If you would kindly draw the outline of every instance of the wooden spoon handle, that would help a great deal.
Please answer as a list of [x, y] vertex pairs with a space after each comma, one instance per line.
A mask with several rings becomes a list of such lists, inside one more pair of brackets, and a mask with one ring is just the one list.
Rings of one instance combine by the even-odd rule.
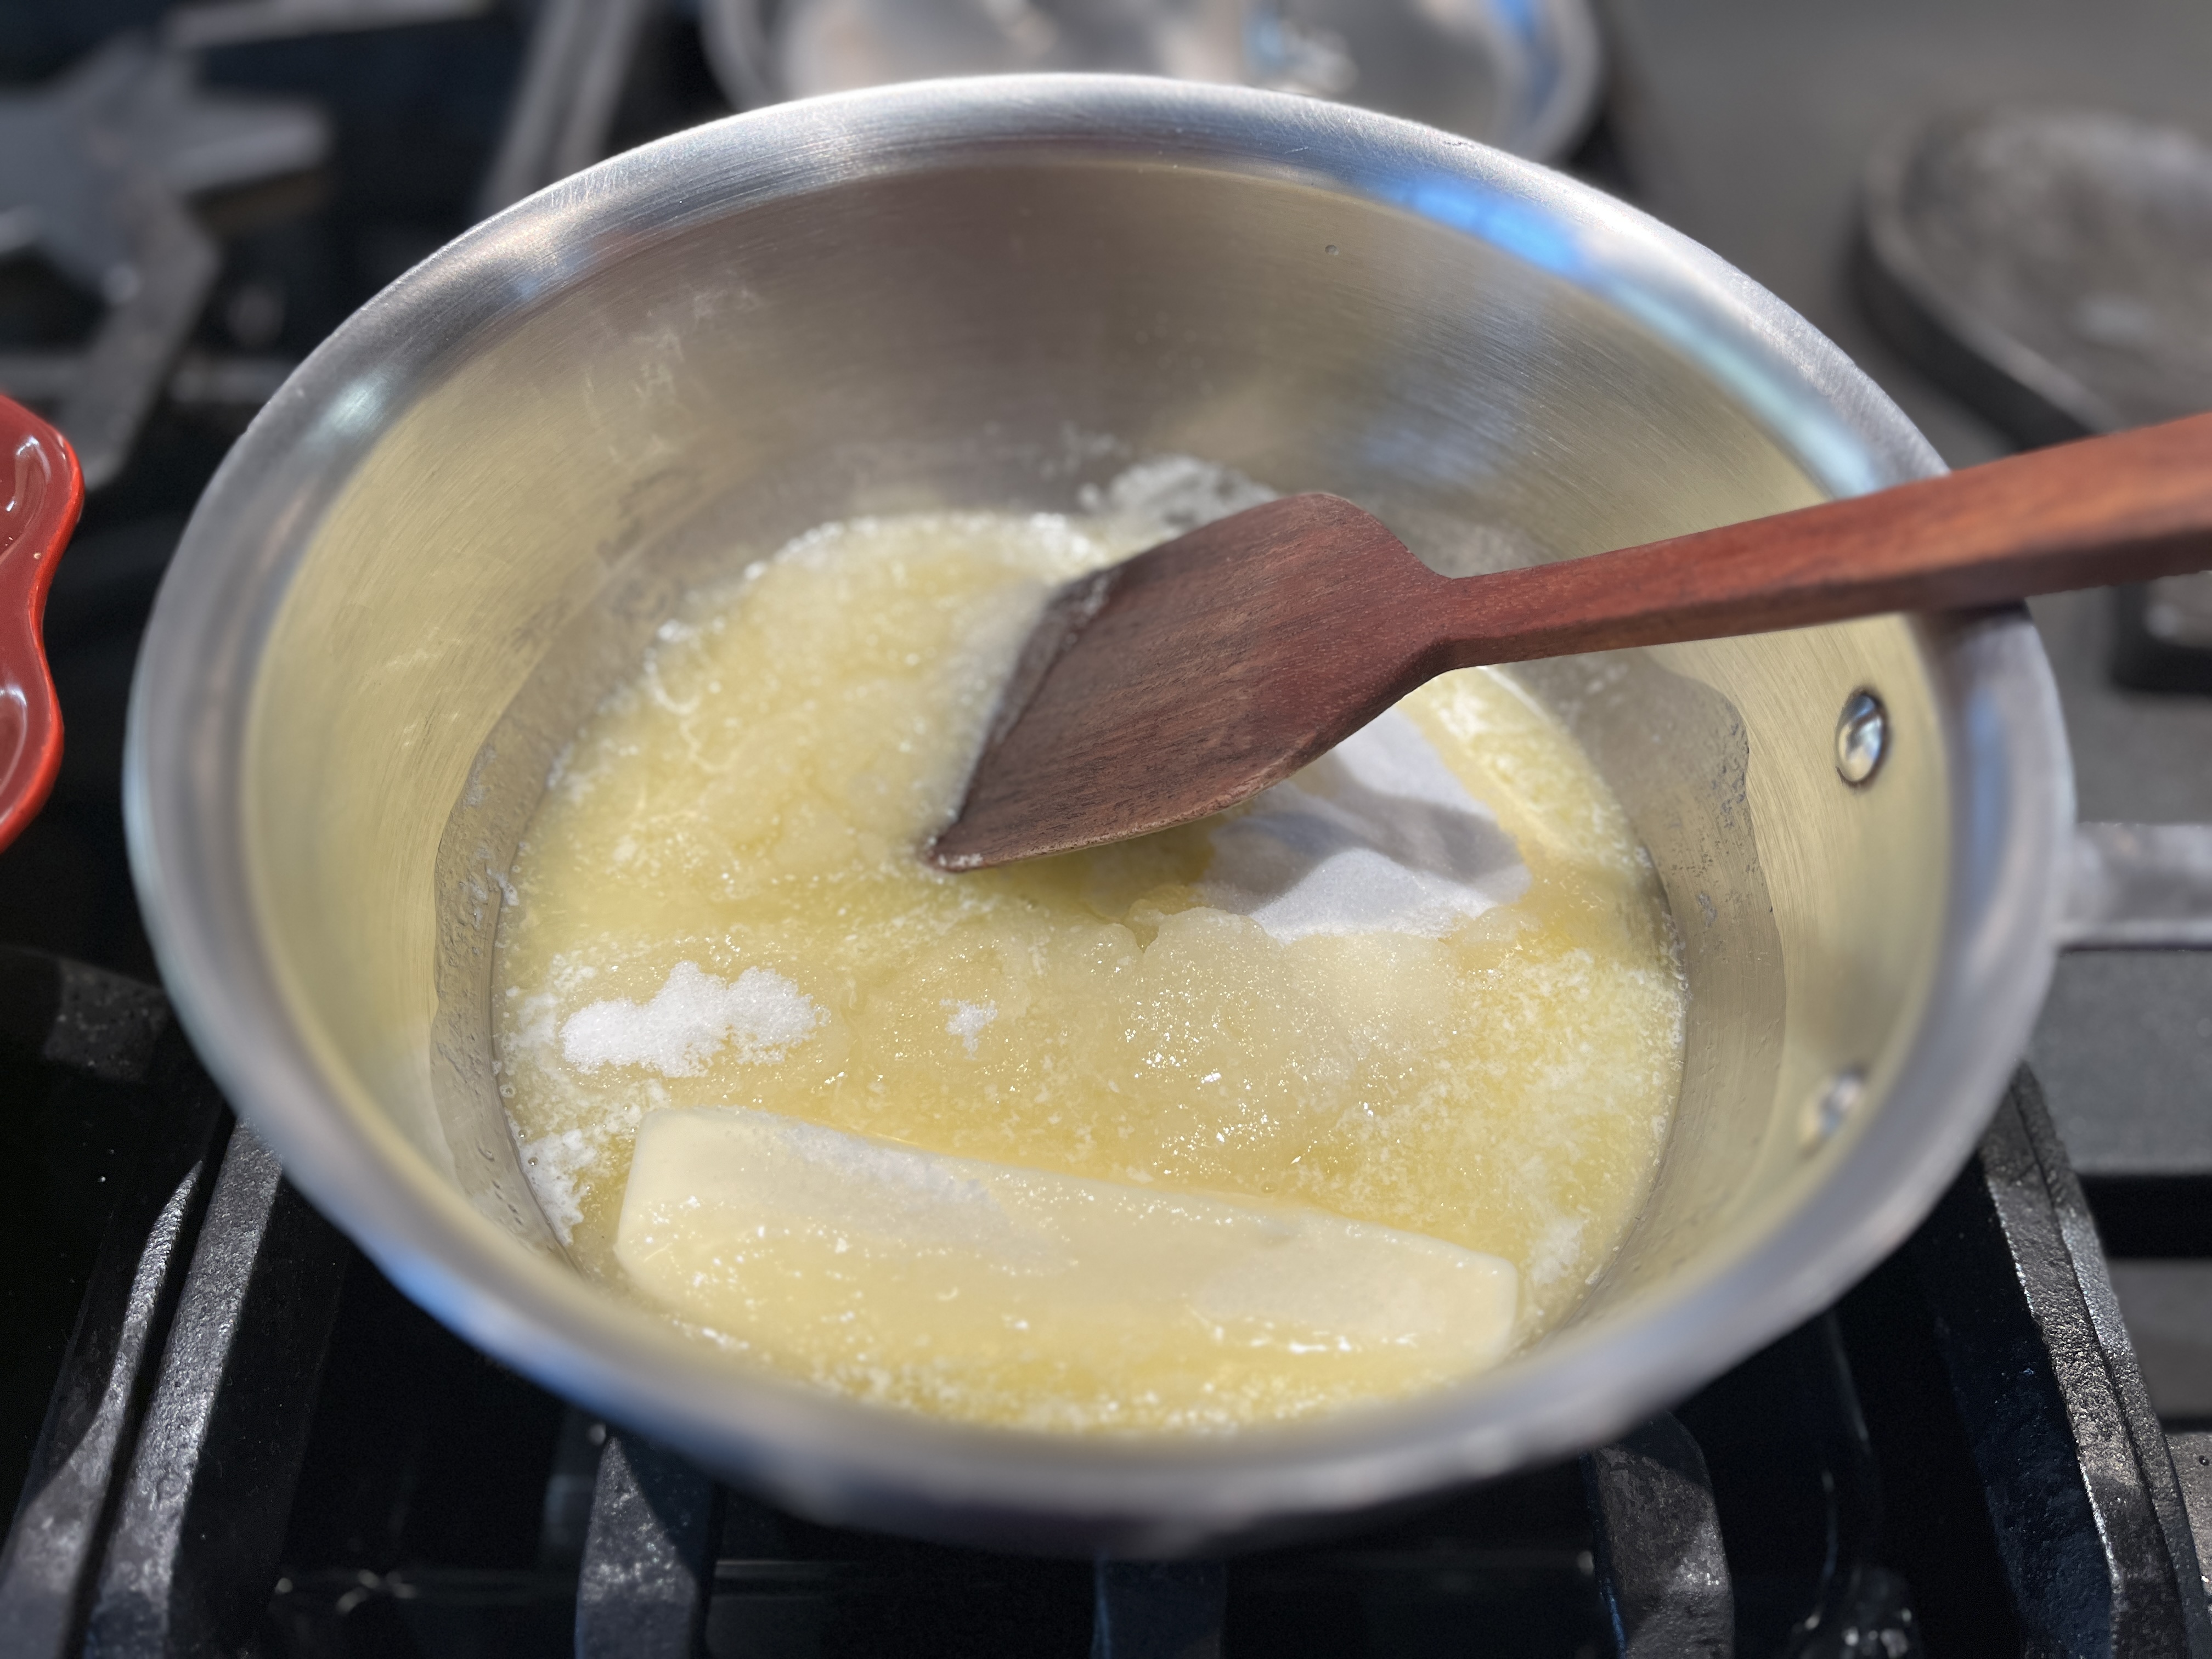
[[2118, 584], [2212, 568], [2212, 413], [2016, 456], [1880, 492], [1583, 558], [1449, 582], [1453, 600], [1438, 629], [1441, 665], [1460, 666], [1789, 629], [1883, 613], [1980, 606], [2069, 589]]

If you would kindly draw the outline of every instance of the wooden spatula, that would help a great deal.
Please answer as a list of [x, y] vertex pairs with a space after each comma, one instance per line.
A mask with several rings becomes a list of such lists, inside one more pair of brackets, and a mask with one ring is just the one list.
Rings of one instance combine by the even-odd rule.
[[1011, 678], [957, 817], [926, 852], [940, 869], [963, 871], [1130, 838], [1224, 809], [1298, 770], [1431, 678], [1459, 667], [1794, 628], [1893, 611], [1970, 607], [2212, 568], [2212, 414], [2032, 453], [1858, 497], [1587, 557], [1481, 576], [1447, 579], [1425, 568], [1380, 522], [1345, 499], [1316, 493], [1280, 499], [1223, 519], [1064, 587], [1049, 602]]

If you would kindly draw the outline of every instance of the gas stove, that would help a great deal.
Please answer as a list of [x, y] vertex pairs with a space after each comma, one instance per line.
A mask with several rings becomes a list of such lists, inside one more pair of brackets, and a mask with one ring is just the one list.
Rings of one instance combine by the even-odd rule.
[[[47, 629], [70, 731], [62, 784], [0, 870], [0, 1113], [15, 1147], [0, 1238], [0, 1492], [16, 1504], [0, 1561], [0, 1653], [479, 1656], [1201, 1655], [2212, 1653], [2212, 960], [2177, 957], [2069, 960], [2032, 1049], [1973, 1160], [1912, 1240], [1832, 1308], [1663, 1416], [1586, 1456], [1228, 1561], [1066, 1563], [927, 1546], [788, 1515], [485, 1360], [415, 1307], [300, 1197], [200, 1070], [160, 993], [124, 865], [118, 793], [123, 709], [137, 632], [190, 505], [257, 403], [340, 317], [473, 218], [598, 155], [724, 109], [695, 13], [672, 4], [471, 0], [112, 0], [71, 8], [0, 7], [0, 132], [130, 126], [160, 165], [114, 164], [94, 193], [107, 220], [17, 240], [0, 273], [0, 386], [102, 434], [104, 474], [56, 586]], [[1964, 94], [2068, 94], [2185, 119], [2212, 54], [2212, 27], [2145, 15], [2136, 29], [1964, 0], [1934, 13], [1888, 0], [1838, 16], [1731, 0], [1614, 0], [1603, 9], [1613, 89], [1571, 166], [1674, 221], [1772, 287], [1858, 356], [1958, 463], [2016, 441], [1875, 330], [1850, 276], [1858, 168], [1879, 141]], [[2130, 689], [2114, 649], [2128, 616], [2094, 595], [2038, 609], [2063, 686], [2088, 817], [2212, 819], [2212, 697]]]

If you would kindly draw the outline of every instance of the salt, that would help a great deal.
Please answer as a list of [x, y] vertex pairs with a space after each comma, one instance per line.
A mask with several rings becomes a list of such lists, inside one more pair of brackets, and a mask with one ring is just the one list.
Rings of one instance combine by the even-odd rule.
[[677, 963], [659, 991], [646, 1004], [616, 998], [591, 1003], [571, 1016], [561, 1028], [562, 1054], [572, 1065], [588, 1072], [609, 1065], [643, 1065], [672, 1078], [698, 1075], [708, 1060], [730, 1047], [741, 1061], [758, 1063], [780, 1060], [788, 1047], [805, 1039], [827, 1016], [787, 977], [763, 967], [748, 968], [732, 983], [707, 973], [691, 961]]
[[962, 1038], [967, 1053], [973, 1054], [977, 1052], [977, 1040], [981, 1034], [997, 1017], [998, 1010], [990, 1001], [969, 1002], [946, 999], [941, 1006], [953, 1011], [945, 1027], [948, 1033]]
[[574, 1127], [552, 1133], [522, 1144], [526, 1173], [542, 1210], [563, 1244], [569, 1243], [582, 1216], [582, 1199], [586, 1180], [599, 1163], [602, 1148], [580, 1129]]

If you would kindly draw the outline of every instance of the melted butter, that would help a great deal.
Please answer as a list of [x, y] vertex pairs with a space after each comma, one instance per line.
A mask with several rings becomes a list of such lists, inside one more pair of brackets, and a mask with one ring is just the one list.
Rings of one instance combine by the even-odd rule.
[[[1162, 527], [1127, 513], [1093, 520], [952, 514], [827, 526], [692, 605], [575, 738], [522, 842], [496, 961], [501, 1083], [539, 1199], [580, 1265], [779, 1373], [909, 1408], [973, 1420], [1075, 1429], [1224, 1427], [1404, 1394], [1474, 1370], [1558, 1322], [1615, 1249], [1649, 1184], [1680, 1080], [1682, 991], [1659, 892], [1619, 806], [1567, 733], [1502, 674], [1472, 670], [1425, 686], [1371, 732], [1244, 812], [1117, 847], [953, 878], [923, 866], [913, 849], [951, 814], [998, 685], [1049, 586], [1158, 540]], [[969, 1185], [1033, 1243], [1092, 1216], [1062, 1293], [1111, 1317], [1038, 1317], [1061, 1299], [973, 1241], [920, 1254], [897, 1229], [815, 1226], [764, 1194], [808, 1189], [800, 1151], [837, 1144]], [[1392, 1250], [1486, 1283], [1486, 1311], [1433, 1319], [1406, 1303], [1395, 1340], [1313, 1314], [1360, 1299], [1320, 1293], [1293, 1315], [1286, 1288], [1332, 1252], [1362, 1263], [1382, 1305]], [[1215, 1265], [1277, 1287], [1264, 1308], [1211, 1321], [1201, 1281], [1146, 1286], [1145, 1231], [1243, 1236], [1270, 1267]]]

